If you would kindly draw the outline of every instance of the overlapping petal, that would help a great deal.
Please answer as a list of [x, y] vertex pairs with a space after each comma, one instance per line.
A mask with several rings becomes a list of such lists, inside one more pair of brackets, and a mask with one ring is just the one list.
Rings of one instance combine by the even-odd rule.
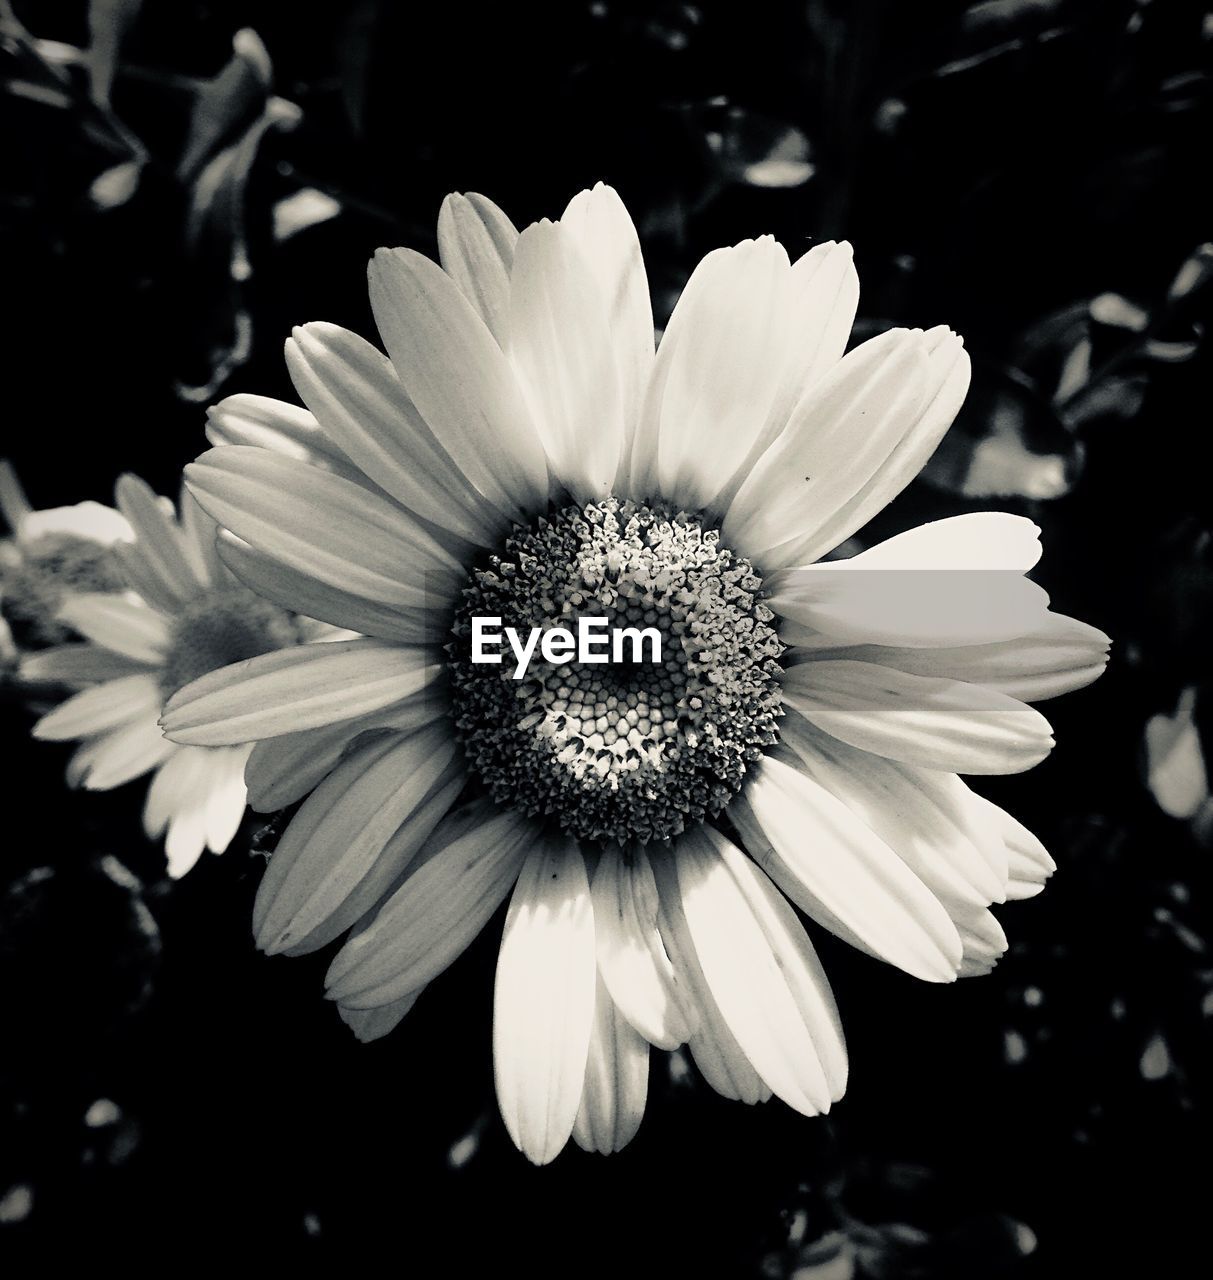
[[268, 653], [211, 672], [175, 693], [165, 707], [162, 720], [166, 733], [175, 741], [192, 745], [215, 746], [249, 742], [304, 730], [377, 711], [418, 692], [442, 673], [429, 649], [381, 643], [375, 640], [360, 639], [297, 646]]

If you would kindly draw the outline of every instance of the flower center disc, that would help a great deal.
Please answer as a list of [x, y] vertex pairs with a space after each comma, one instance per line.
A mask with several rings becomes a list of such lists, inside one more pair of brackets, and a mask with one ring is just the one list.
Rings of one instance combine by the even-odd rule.
[[[749, 763], [777, 740], [776, 721], [781, 712], [777, 677], [782, 646], [772, 625], [773, 614], [760, 600], [761, 581], [750, 563], [720, 544], [719, 535], [692, 515], [610, 498], [583, 508], [568, 507], [513, 533], [485, 568], [475, 570], [456, 616], [449, 653], [456, 726], [471, 766], [497, 800], [533, 815], [550, 815], [577, 839], [663, 841], [720, 812], [740, 787]], [[655, 628], [662, 634], [661, 661], [545, 662], [537, 651], [522, 679], [515, 680], [508, 645], [501, 666], [471, 662], [471, 619], [489, 616], [526, 637], [532, 628], [573, 630], [580, 617], [606, 618], [609, 627]]]
[[304, 638], [294, 615], [264, 600], [242, 587], [235, 586], [208, 592], [173, 617], [171, 638], [161, 676], [161, 683], [166, 699], [182, 687], [205, 674], [236, 662], [298, 644]]

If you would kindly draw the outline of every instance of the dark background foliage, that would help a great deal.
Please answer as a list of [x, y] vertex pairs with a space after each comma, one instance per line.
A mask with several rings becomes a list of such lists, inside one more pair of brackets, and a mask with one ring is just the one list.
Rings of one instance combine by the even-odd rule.
[[601, 177], [618, 186], [640, 226], [660, 321], [699, 256], [720, 244], [771, 231], [795, 254], [824, 237], [852, 239], [863, 285], [859, 337], [890, 324], [950, 324], [964, 335], [976, 365], [971, 399], [924, 476], [878, 521], [880, 532], [982, 506], [1022, 511], [1044, 527], [1041, 578], [1058, 608], [1102, 626], [1116, 642], [1102, 682], [1049, 707], [1060, 745], [1044, 766], [986, 789], [1042, 836], [1061, 866], [1044, 896], [1002, 912], [1013, 949], [990, 978], [929, 988], [821, 937], [851, 1045], [849, 1095], [825, 1121], [716, 1100], [682, 1059], [655, 1055], [649, 1112], [633, 1146], [607, 1161], [569, 1150], [551, 1170], [532, 1170], [511, 1148], [493, 1108], [489, 1034], [495, 925], [386, 1042], [359, 1047], [320, 997], [324, 958], [286, 963], [254, 955], [247, 920], [262, 862], [246, 852], [256, 828], [176, 884], [137, 825], [142, 783], [103, 796], [63, 790], [63, 751], [27, 741], [30, 713], [9, 688], [2, 721], [7, 811], [0, 912], [0, 1259], [85, 1247], [93, 1256], [166, 1270], [215, 1247], [239, 1264], [382, 1260], [397, 1270], [434, 1274], [796, 1276], [804, 1280], [1186, 1274], [1207, 1243], [1213, 814], [1198, 744], [1208, 718], [1213, 567], [1207, 452], [1210, 365], [1200, 346], [1213, 294], [1207, 178], [1213, 17], [1185, 0], [851, 0], [453, 5], [215, 0], [0, 0], [0, 108], [4, 444], [37, 507], [109, 495], [117, 473], [134, 468], [166, 493], [201, 448], [205, 403], [238, 389], [290, 396], [280, 346], [292, 323], [323, 318], [372, 334], [363, 266], [381, 243], [432, 249], [437, 206], [449, 190], [483, 190], [523, 225]]

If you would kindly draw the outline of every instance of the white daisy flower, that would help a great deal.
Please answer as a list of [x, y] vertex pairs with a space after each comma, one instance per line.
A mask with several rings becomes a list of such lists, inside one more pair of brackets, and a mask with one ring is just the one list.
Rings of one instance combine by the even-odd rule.
[[298, 646], [317, 630], [285, 609], [261, 599], [234, 578], [216, 556], [216, 525], [187, 493], [182, 495], [180, 520], [169, 500], [158, 498], [141, 479], [128, 474], [117, 482], [117, 503], [132, 540], [114, 544], [124, 580], [133, 588], [121, 594], [81, 592], [62, 602], [57, 618], [85, 641], [54, 647], [25, 659], [20, 669], [23, 679], [60, 681], [81, 690], [36, 722], [33, 736], [49, 741], [80, 740], [66, 771], [70, 785], [106, 791], [152, 771], [142, 818], [150, 839], [165, 837], [169, 876], [184, 876], [206, 848], [221, 854], [235, 835], [246, 805], [244, 769], [251, 745], [182, 746], [165, 739], [157, 721], [169, 695], [209, 671], [251, 657]]
[[128, 522], [119, 512], [93, 501], [34, 511], [9, 460], [0, 460], [0, 511], [12, 535], [0, 542], [0, 600], [5, 626], [12, 625], [23, 647], [58, 643], [70, 637], [70, 630], [56, 617], [66, 595], [78, 591], [111, 592], [123, 590], [125, 583], [113, 548], [116, 543], [131, 541], [133, 534]]
[[[1039, 762], [1053, 745], [1046, 720], [1026, 704], [1088, 683], [1104, 666], [1106, 637], [1047, 610], [1047, 597], [1023, 577], [1040, 552], [1031, 522], [998, 512], [939, 521], [872, 548], [848, 563], [809, 567], [859, 529], [914, 477], [947, 429], [968, 388], [969, 360], [950, 330], [892, 330], [843, 355], [858, 299], [849, 245], [823, 243], [793, 263], [770, 237], [713, 252], [695, 269], [655, 353], [649, 294], [636, 231], [616, 193], [600, 185], [521, 233], [483, 196], [450, 196], [439, 219], [440, 267], [411, 249], [380, 250], [370, 266], [370, 298], [387, 354], [332, 324], [306, 324], [287, 342], [287, 364], [306, 409], [240, 395], [212, 412], [212, 450], [186, 471], [197, 500], [239, 539], [227, 561], [240, 578], [279, 603], [366, 634], [355, 642], [276, 653], [206, 676], [171, 699], [163, 722], [174, 740], [202, 747], [257, 739], [247, 770], [255, 804], [284, 805], [310, 792], [271, 859], [255, 905], [255, 938], [266, 953], [314, 951], [349, 931], [327, 974], [328, 994], [361, 1039], [384, 1035], [510, 898], [497, 969], [493, 1042], [499, 1108], [514, 1142], [535, 1163], [549, 1162], [569, 1140], [608, 1153], [632, 1138], [644, 1109], [649, 1048], [685, 1045], [718, 1091], [751, 1103], [775, 1095], [803, 1114], [824, 1113], [846, 1088], [847, 1054], [830, 986], [795, 909], [869, 953], [931, 982], [987, 971], [1007, 944], [989, 904], [1038, 891], [1054, 864], [1017, 821], [972, 793], [957, 775], [1016, 772]], [[591, 616], [660, 633], [663, 662], [533, 661], [524, 673], [471, 661], [471, 631], [491, 616], [524, 635]]]

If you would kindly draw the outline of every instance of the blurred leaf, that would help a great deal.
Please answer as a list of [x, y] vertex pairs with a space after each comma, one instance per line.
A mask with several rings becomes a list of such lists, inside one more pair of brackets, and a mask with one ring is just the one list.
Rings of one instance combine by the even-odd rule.
[[[1083, 456], [1076, 442], [1062, 429], [1055, 417], [1022, 377], [1006, 374], [992, 387], [984, 377], [975, 384], [960, 420], [947, 434], [922, 473], [927, 481], [947, 491], [971, 498], [1020, 497], [1036, 500], [1052, 500], [1069, 492], [1077, 476]], [[966, 427], [984, 429], [984, 435], [974, 436]]]
[[233, 56], [216, 77], [201, 84], [194, 99], [187, 141], [177, 167], [179, 176], [187, 181], [198, 173], [222, 146], [260, 117], [264, 109], [272, 79], [272, 66], [265, 46], [255, 31], [245, 27], [233, 37]]
[[708, 148], [716, 158], [722, 175], [727, 180], [765, 188], [788, 188], [803, 185], [814, 173], [808, 140], [801, 131], [790, 125], [733, 105], [727, 111], [719, 127], [707, 130], [704, 135]]
[[100, 210], [107, 210], [118, 207], [127, 202], [134, 194], [138, 187], [144, 166], [139, 161], [129, 161], [114, 166], [104, 171], [94, 180], [89, 189], [89, 200]]
[[90, 38], [88, 71], [91, 97], [98, 105], [109, 106], [111, 89], [124, 36], [141, 9], [142, 0], [89, 0], [88, 19]]
[[275, 241], [282, 242], [310, 227], [331, 219], [340, 213], [342, 207], [339, 201], [327, 194], [314, 188], [304, 188], [277, 202], [273, 209], [273, 234]]
[[1209, 781], [1198, 728], [1194, 719], [1197, 693], [1195, 687], [1186, 687], [1181, 694], [1174, 715], [1160, 713], [1149, 718], [1144, 731], [1148, 785], [1160, 808], [1171, 817], [1185, 819], [1193, 817], [1209, 797]]
[[1168, 299], [1177, 300], [1185, 298], [1199, 289], [1213, 276], [1213, 243], [1206, 243], [1199, 246], [1186, 260], [1174, 278], [1168, 291]]
[[1089, 307], [1090, 316], [1096, 323], [1110, 327], [1123, 329], [1136, 333], [1144, 332], [1149, 322], [1149, 313], [1120, 294], [1112, 292], [1099, 295], [1091, 300]]

